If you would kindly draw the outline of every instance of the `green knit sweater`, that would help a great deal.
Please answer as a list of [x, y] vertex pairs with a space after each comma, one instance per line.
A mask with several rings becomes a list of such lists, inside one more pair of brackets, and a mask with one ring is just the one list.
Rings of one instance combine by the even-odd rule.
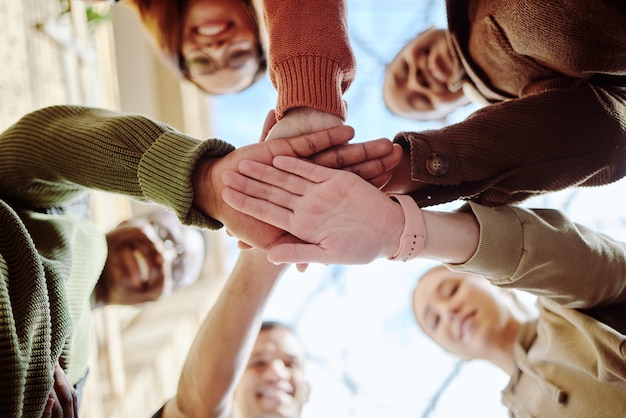
[[140, 200], [156, 202], [174, 210], [184, 223], [206, 228], [219, 228], [222, 224], [204, 216], [192, 207], [191, 175], [196, 162], [200, 157], [220, 157], [233, 150], [232, 146], [219, 140], [199, 141], [142, 116], [74, 106], [56, 106], [31, 113], [0, 135], [0, 372], [0, 417], [41, 417], [53, 380], [52, 373], [55, 362], [59, 361], [74, 385], [86, 373], [91, 331], [90, 296], [106, 259], [106, 243], [103, 235], [94, 224], [71, 215], [46, 214], [48, 208], [62, 207], [79, 198], [89, 188], [127, 195]]

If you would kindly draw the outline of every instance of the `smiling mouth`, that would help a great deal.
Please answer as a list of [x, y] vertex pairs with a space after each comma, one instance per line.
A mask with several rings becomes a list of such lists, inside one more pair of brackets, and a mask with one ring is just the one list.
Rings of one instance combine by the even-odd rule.
[[267, 387], [262, 389], [257, 392], [257, 398], [271, 398], [280, 400], [284, 400], [286, 398], [292, 398], [293, 394], [291, 391], [282, 389], [278, 387]]
[[432, 65], [428, 65], [428, 71], [433, 79], [434, 79], [442, 85], [445, 86], [447, 83], [447, 77], [439, 66], [430, 64]]
[[209, 23], [207, 24], [200, 25], [195, 28], [195, 30], [199, 35], [205, 36], [212, 37], [220, 35], [229, 30], [231, 26], [231, 23], [225, 23], [213, 24]]
[[461, 339], [464, 337], [467, 326], [472, 319], [473, 319], [476, 314], [476, 310], [472, 311], [462, 319], [459, 325], [459, 338]]

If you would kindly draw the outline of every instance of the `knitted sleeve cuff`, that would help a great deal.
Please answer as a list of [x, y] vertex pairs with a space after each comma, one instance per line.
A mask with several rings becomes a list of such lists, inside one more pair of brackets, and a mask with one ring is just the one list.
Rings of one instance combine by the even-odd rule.
[[342, 97], [343, 92], [348, 86], [351, 79], [350, 74], [345, 74], [340, 65], [332, 60], [315, 56], [300, 56], [274, 64], [273, 79], [278, 92], [278, 97], [276, 109], [278, 119], [282, 118], [286, 110], [298, 107], [309, 107], [333, 114], [345, 120], [347, 115], [347, 109]]
[[234, 150], [233, 146], [223, 141], [214, 139], [200, 142], [197, 140], [177, 132], [165, 132], [146, 152], [141, 159], [139, 170], [139, 179], [144, 196], [155, 203], [161, 204], [174, 210], [182, 221], [186, 224], [213, 229], [217, 229], [223, 226], [219, 221], [207, 217], [193, 208], [192, 204], [193, 200], [192, 175], [197, 162], [202, 158], [214, 158], [221, 157]]

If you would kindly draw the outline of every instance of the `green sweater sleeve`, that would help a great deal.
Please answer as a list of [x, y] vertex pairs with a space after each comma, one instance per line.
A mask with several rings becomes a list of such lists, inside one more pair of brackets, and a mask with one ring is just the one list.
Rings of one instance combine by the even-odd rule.
[[222, 225], [193, 209], [192, 173], [198, 159], [223, 156], [235, 148], [219, 140], [200, 141], [140, 115], [123, 114], [106, 110], [72, 106], [57, 106], [39, 110], [27, 115], [0, 135], [0, 289], [0, 417], [40, 417], [53, 382], [52, 369], [58, 360], [74, 384], [85, 374], [91, 336], [89, 297], [106, 257], [106, 242], [99, 230], [70, 216], [56, 216], [39, 212], [43, 209], [66, 205], [89, 189], [103, 190], [161, 204], [174, 210], [183, 222], [202, 227], [216, 228]]
[[185, 224], [218, 229], [222, 224], [197, 212], [192, 206], [193, 196], [191, 178], [196, 162], [201, 158], [221, 157], [235, 148], [220, 140], [201, 141], [181, 133], [168, 126], [140, 115], [125, 114], [107, 110], [73, 106], [54, 106], [28, 114], [0, 136], [0, 196], [13, 204], [32, 209], [60, 206], [74, 199], [88, 188], [127, 195], [134, 198], [158, 203], [174, 210]]

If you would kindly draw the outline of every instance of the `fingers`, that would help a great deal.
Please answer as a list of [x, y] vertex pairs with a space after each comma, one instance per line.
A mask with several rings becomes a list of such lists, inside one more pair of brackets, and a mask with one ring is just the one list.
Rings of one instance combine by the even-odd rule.
[[58, 403], [60, 403], [62, 411], [61, 415], [65, 418], [73, 418], [78, 417], [76, 392], [62, 369], [59, 365], [56, 365], [54, 372], [55, 381], [54, 386], [54, 390], [56, 394]]
[[54, 384], [52, 390], [50, 391], [48, 399], [44, 409], [43, 418], [78, 418], [78, 403], [75, 391], [61, 367], [57, 364], [55, 366], [53, 374], [54, 378]]
[[324, 151], [312, 156], [311, 160], [317, 164], [332, 168], [342, 168], [370, 160], [381, 158], [387, 156], [392, 153], [393, 147], [393, 143], [389, 140], [385, 138], [375, 140], [361, 143], [347, 144]]
[[326, 151], [315, 156], [311, 159], [314, 163], [333, 168], [340, 168], [354, 173], [367, 180], [375, 178], [393, 170], [402, 160], [402, 148], [396, 144], [391, 144], [388, 140], [382, 139], [383, 140], [371, 141], [369, 149], [360, 146], [364, 144], [349, 144]]
[[380, 189], [382, 189], [391, 179], [393, 175], [392, 173], [388, 172], [376, 177], [367, 180], [372, 184], [372, 185]]
[[44, 411], [42, 418], [52, 418], [53, 409], [55, 405], [55, 402], [54, 391], [50, 393], [45, 406]]
[[321, 151], [334, 146], [344, 144], [354, 137], [354, 129], [346, 125], [342, 125], [325, 130], [307, 134], [292, 138], [268, 141], [267, 144], [271, 153], [275, 156], [280, 155], [288, 155], [296, 157], [309, 157]]
[[226, 203], [236, 210], [283, 230], [289, 230], [291, 222], [292, 212], [289, 210], [262, 199], [251, 197], [227, 186], [222, 192], [222, 198]]
[[268, 260], [273, 263], [297, 263], [296, 266], [300, 272], [301, 271], [299, 265], [308, 266], [309, 263], [316, 263], [329, 264], [328, 256], [326, 252], [318, 246], [314, 244], [300, 243], [285, 243], [276, 245], [268, 250]]
[[381, 162], [384, 168], [385, 172], [391, 171], [395, 168], [403, 161], [404, 151], [401, 146], [395, 142], [392, 146], [392, 152], [389, 154], [381, 158]]
[[240, 250], [248, 250], [254, 248], [254, 247], [241, 240], [238, 240], [237, 243], [237, 248]]
[[[281, 176], [277, 173], [273, 173], [273, 178], [268, 177], [269, 180], [279, 179], [280, 182], [273, 184], [279, 187], [286, 188], [288, 182], [296, 187], [290, 191], [293, 193], [303, 195], [307, 192], [304, 188], [307, 183], [296, 181], [293, 175], [300, 177], [314, 183], [321, 183], [329, 179], [332, 175], [337, 173], [338, 171], [303, 160], [286, 156], [276, 156], [273, 161], [274, 167], [287, 173]], [[249, 177], [251, 174], [241, 172]], [[272, 171], [268, 169], [268, 174]], [[259, 179], [265, 182], [265, 179]]]
[[[249, 161], [245, 162], [250, 164], [244, 164], [241, 173], [230, 171], [225, 171], [222, 177], [224, 184], [228, 187], [236, 190], [250, 197], [264, 200], [287, 209], [293, 209], [293, 200], [296, 196], [286, 189], [307, 190], [306, 180], [297, 177], [268, 166]], [[257, 168], [263, 171], [272, 171], [266, 176], [255, 174]], [[302, 185], [298, 187], [295, 183], [301, 183]], [[250, 165], [250, 170], [245, 169]], [[256, 180], [261, 177], [261, 181]], [[287, 187], [281, 188], [281, 185]]]
[[264, 121], [264, 123], [262, 128], [262, 132], [260, 137], [259, 142], [263, 142], [266, 138], [273, 126], [277, 123], [275, 110], [271, 109], [268, 113]]

